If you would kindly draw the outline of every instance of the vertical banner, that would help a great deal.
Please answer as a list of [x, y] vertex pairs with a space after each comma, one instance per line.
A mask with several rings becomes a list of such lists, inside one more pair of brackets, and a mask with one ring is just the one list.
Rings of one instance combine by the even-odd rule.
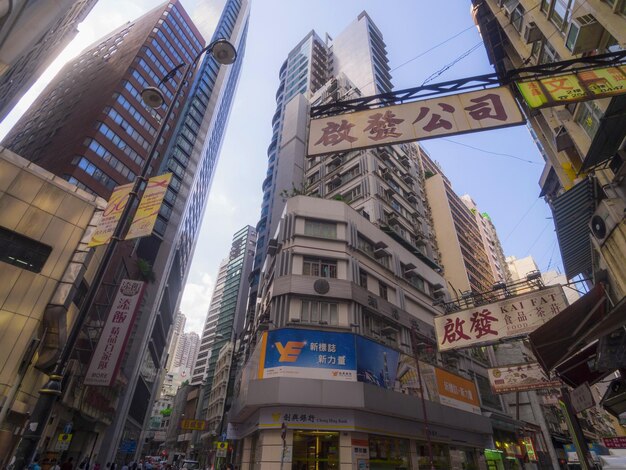
[[145, 282], [124, 279], [121, 283], [102, 331], [97, 345], [88, 368], [84, 381], [84, 385], [111, 386], [115, 379], [120, 366], [124, 351], [141, 299], [145, 285]]
[[139, 205], [128, 232], [126, 239], [142, 237], [151, 235], [160, 209], [169, 184], [172, 177], [172, 173], [166, 173], [166, 174], [155, 176], [149, 179]]
[[133, 187], [133, 183], [128, 184], [116, 187], [110, 197], [101, 219], [88, 245], [89, 247], [93, 247], [106, 244], [109, 242], [113, 234], [128, 200], [129, 195]]

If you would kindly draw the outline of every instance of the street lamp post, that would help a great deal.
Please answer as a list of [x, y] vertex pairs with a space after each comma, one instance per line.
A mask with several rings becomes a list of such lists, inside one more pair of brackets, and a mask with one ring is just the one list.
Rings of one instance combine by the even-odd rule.
[[[119, 220], [112, 236], [106, 248], [101, 262], [97, 268], [94, 277], [60, 354], [46, 384], [40, 391], [40, 395], [15, 454], [14, 469], [21, 470], [32, 461], [46, 425], [56, 398], [62, 394], [62, 386], [63, 374], [70, 358], [81, 329], [94, 302], [118, 243], [123, 239], [123, 235], [141, 186], [148, 178], [152, 161], [155, 159], [157, 148], [182, 90], [199, 60], [206, 52], [210, 52], [218, 63], [225, 65], [233, 64], [237, 56], [234, 46], [225, 39], [217, 39], [201, 50], [191, 63], [185, 65], [182, 79], [178, 85], [170, 105], [154, 139], [142, 167], [140, 175], [136, 177]], [[155, 87], [149, 87], [142, 92], [142, 98], [147, 105], [155, 108], [162, 107], [164, 100], [161, 91]], [[169, 72], [159, 84], [173, 77], [183, 63]]]

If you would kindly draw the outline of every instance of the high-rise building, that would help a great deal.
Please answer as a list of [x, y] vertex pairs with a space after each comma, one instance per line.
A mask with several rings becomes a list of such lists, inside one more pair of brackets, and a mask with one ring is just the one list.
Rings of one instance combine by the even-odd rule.
[[1, 10], [0, 19], [0, 122], [4, 119], [27, 90], [31, 87], [44, 71], [78, 33], [78, 26], [96, 4], [98, 0], [66, 0], [60, 3], [40, 2], [36, 0], [20, 0], [10, 2]]
[[[478, 393], [476, 382], [448, 370], [434, 346], [433, 317], [442, 311], [432, 303], [447, 297], [426, 191], [425, 173], [420, 163], [420, 147], [415, 144], [388, 146], [307, 159], [305, 146], [310, 106], [392, 90], [383, 36], [365, 11], [340, 34], [323, 40], [312, 31], [291, 51], [281, 68], [276, 111], [272, 123], [274, 131], [268, 152], [268, 173], [263, 185], [264, 192], [246, 328], [247, 361], [234, 388], [234, 401], [229, 414], [229, 432], [242, 442], [234, 459], [243, 469], [279, 467], [282, 448], [289, 452], [292, 470], [309, 465], [347, 468], [356, 465], [418, 467], [428, 466], [427, 434], [433, 436], [433, 465], [442, 468], [464, 465], [471, 467], [485, 464], [482, 449], [491, 442], [491, 422], [481, 411], [484, 390], [491, 397], [486, 373]], [[431, 432], [425, 431], [418, 393], [408, 384], [417, 377], [414, 357], [418, 355], [433, 381], [436, 374], [448, 374], [457, 391], [464, 389], [463, 404], [456, 408], [444, 399], [446, 388], [431, 387], [426, 403]], [[440, 437], [451, 436], [447, 445]]]
[[215, 326], [212, 332], [212, 343], [210, 352], [207, 356], [206, 367], [202, 383], [203, 391], [203, 396], [200, 402], [202, 416], [205, 416], [211, 391], [215, 369], [220, 350], [240, 335], [243, 329], [248, 298], [248, 277], [252, 269], [254, 252], [257, 237], [254, 228], [249, 225], [234, 233], [227, 262], [224, 269], [225, 273], [224, 282], [219, 301], [219, 309], [215, 317]]
[[187, 370], [187, 374], [189, 375], [196, 361], [199, 345], [199, 335], [195, 332], [189, 332], [182, 335], [179, 340], [177, 346], [174, 359], [172, 364], [173, 368], [179, 368]]
[[[122, 278], [136, 275], [138, 258], [154, 282], [148, 284], [119, 372], [123, 387], [115, 387], [110, 398], [117, 410], [113, 423], [98, 439], [99, 455], [103, 461], [123, 460], [119, 442], [134, 442], [141, 453], [142, 435], [152, 402], [160, 390], [157, 370], [165, 367], [167, 343], [182, 292], [234, 95], [245, 51], [249, 6], [247, 0], [226, 0], [212, 40], [222, 38], [231, 42], [239, 54], [232, 66], [222, 66], [209, 54], [204, 56], [178, 103], [170, 104], [181, 73], [161, 85], [167, 105], [178, 107], [157, 150], [159, 158], [154, 162], [152, 174], [174, 173], [151, 236], [121, 244], [107, 275], [91, 320], [97, 326], [109, 312], [111, 295], [103, 291], [119, 284]], [[139, 94], [144, 87], [156, 85], [177, 64], [190, 63], [205, 43], [179, 2], [174, 1], [163, 5], [117, 30], [68, 64], [6, 139], [7, 145], [25, 150], [25, 157], [38, 162], [52, 172], [89, 191], [107, 196], [113, 187], [133, 179], [138, 172], [164, 112], [145, 109]]]
[[473, 215], [478, 226], [483, 245], [492, 273], [495, 282], [505, 282], [511, 280], [511, 275], [508, 269], [503, 249], [494, 224], [487, 212], [481, 212], [473, 200], [470, 195], [463, 195], [460, 198]]
[[204, 325], [201, 340], [197, 357], [192, 374], [191, 385], [199, 385], [204, 379], [207, 370], [209, 357], [211, 353], [213, 344], [215, 340], [216, 330], [220, 309], [222, 296], [227, 273], [228, 259], [224, 259], [220, 264], [217, 277]]
[[178, 345], [179, 338], [184, 334], [184, 327], [186, 322], [186, 318], [184, 314], [179, 311], [176, 315], [173, 323], [172, 332], [170, 339], [168, 351], [168, 357], [165, 370], [170, 370], [175, 357]]
[[[565, 103], [540, 109], [527, 109], [528, 128], [546, 163], [539, 181], [541, 193], [551, 207], [565, 275], [567, 279], [583, 278], [597, 292], [603, 291], [611, 306], [620, 305], [626, 294], [626, 223], [624, 216], [626, 201], [626, 95], [618, 95], [607, 98]], [[583, 58], [589, 68], [596, 56], [626, 48], [626, 1], [544, 0], [501, 1], [495, 0], [473, 1], [472, 14], [482, 36], [489, 59], [499, 77], [509, 76], [514, 69], [540, 64], [550, 71], [550, 63]], [[557, 91], [563, 86], [563, 76], [545, 77], [545, 84]], [[591, 69], [584, 71], [585, 80], [602, 80], [599, 74]], [[621, 314], [608, 308], [605, 318]], [[589, 376], [578, 375], [581, 385]], [[553, 72], [564, 73], [568, 70], [561, 67]], [[572, 355], [581, 351], [572, 347]], [[580, 62], [569, 68], [581, 67]]]
[[426, 180], [426, 189], [438, 245], [441, 256], [441, 263], [451, 290], [458, 298], [465, 292], [480, 293], [490, 291], [494, 283], [494, 277], [483, 241], [479, 225], [474, 215], [452, 188], [451, 183], [438, 166], [426, 153], [422, 151], [420, 157]]

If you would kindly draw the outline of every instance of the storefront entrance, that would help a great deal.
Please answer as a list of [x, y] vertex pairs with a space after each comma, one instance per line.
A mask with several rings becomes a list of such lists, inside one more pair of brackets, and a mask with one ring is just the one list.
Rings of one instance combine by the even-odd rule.
[[339, 468], [339, 433], [316, 431], [294, 431], [293, 443], [292, 470], [335, 470]]

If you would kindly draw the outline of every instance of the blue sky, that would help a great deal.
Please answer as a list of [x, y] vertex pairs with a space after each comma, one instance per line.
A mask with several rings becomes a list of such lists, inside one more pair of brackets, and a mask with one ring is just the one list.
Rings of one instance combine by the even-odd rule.
[[[419, 0], [252, 0], [252, 11], [244, 65], [207, 208], [188, 282], [180, 309], [189, 317], [186, 330], [200, 331], [208, 305], [220, 260], [228, 253], [232, 234], [245, 225], [256, 225], [260, 210], [261, 186], [266, 170], [266, 150], [271, 138], [271, 118], [275, 111], [275, 93], [279, 82], [278, 72], [289, 51], [313, 28], [321, 36], [335, 36], [362, 11], [366, 10], [383, 34], [392, 71], [392, 81], [396, 89], [415, 87], [481, 42], [477, 29], [473, 27], [468, 0], [427, 1]], [[440, 165], [459, 195], [470, 194], [481, 210], [488, 213], [496, 226], [506, 254], [521, 258], [532, 254], [541, 269], [563, 269], [549, 209], [543, 200], [538, 200], [539, 189], [538, 182], [543, 166], [542, 159], [525, 126], [468, 135], [427, 141], [422, 145]], [[81, 34], [59, 61], [65, 60], [124, 22], [136, 17], [161, 2], [145, 0], [101, 0], [80, 28]], [[493, 72], [483, 48], [479, 47], [431, 81], [436, 82]], [[203, 18], [202, 30], [211, 30], [215, 16], [221, 1], [181, 0], [193, 18]], [[0, 127], [0, 138], [14, 120], [12, 115]], [[17, 112], [25, 110], [29, 97], [20, 104]]]

